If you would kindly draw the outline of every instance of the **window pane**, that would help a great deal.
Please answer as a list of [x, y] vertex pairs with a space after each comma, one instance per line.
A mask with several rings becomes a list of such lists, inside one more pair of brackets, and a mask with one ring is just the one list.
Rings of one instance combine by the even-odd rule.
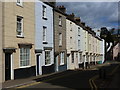
[[43, 27], [43, 41], [46, 41], [46, 32], [47, 28], [45, 27]]
[[22, 35], [22, 17], [19, 17], [18, 15], [17, 20], [17, 35]]
[[46, 8], [47, 7], [43, 6], [43, 17], [46, 18]]
[[62, 45], [62, 34], [60, 32], [59, 37], [59, 45]]
[[50, 51], [45, 51], [45, 62], [46, 66], [48, 63], [49, 65], [51, 61], [50, 56]]
[[28, 66], [30, 61], [30, 49], [28, 48], [20, 48], [20, 66]]
[[59, 16], [59, 25], [62, 25], [62, 18], [63, 17]]

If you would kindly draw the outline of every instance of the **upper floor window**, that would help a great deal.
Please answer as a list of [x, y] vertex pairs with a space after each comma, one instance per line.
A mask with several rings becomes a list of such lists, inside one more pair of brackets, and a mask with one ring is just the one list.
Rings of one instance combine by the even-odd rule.
[[72, 22], [70, 22], [70, 31], [72, 31]]
[[78, 40], [78, 47], [80, 47], [80, 40]]
[[30, 64], [30, 48], [20, 48], [20, 67], [29, 66]]
[[43, 26], [43, 42], [46, 42], [46, 35], [47, 27]]
[[78, 26], [78, 35], [80, 35], [80, 28]]
[[22, 37], [23, 37], [23, 17], [17, 16], [17, 36]]
[[72, 59], [72, 63], [74, 63], [74, 52], [70, 53], [73, 55], [71, 55]]
[[63, 34], [59, 33], [59, 46], [63, 45], [62, 44], [62, 35]]
[[72, 44], [72, 37], [70, 37], [70, 44]]
[[46, 14], [46, 6], [43, 5], [43, 12], [42, 10], [43, 15], [43, 19], [47, 19]]
[[23, 0], [17, 0], [17, 5], [22, 6], [23, 4]]
[[62, 26], [62, 16], [59, 16], [59, 26]]

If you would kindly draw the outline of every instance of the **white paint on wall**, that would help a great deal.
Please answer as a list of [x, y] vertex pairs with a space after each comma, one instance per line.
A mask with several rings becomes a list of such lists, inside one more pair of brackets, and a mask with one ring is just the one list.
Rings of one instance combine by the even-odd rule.
[[[45, 52], [44, 47], [50, 47], [52, 48], [51, 53], [51, 64], [55, 63], [54, 62], [54, 49], [53, 45], [54, 47], [53, 38], [53, 8], [50, 6], [42, 2], [43, 1], [36, 0], [35, 5], [35, 19], [36, 23], [35, 38], [35, 49], [38, 50], [36, 49], [40, 49], [42, 50], [41, 57], [41, 66], [45, 66]], [[47, 44], [43, 44], [43, 26], [45, 26], [47, 28], [46, 33], [46, 40]], [[44, 19], [43, 18], [43, 4], [46, 8], [46, 18], [47, 18], [46, 20]]]

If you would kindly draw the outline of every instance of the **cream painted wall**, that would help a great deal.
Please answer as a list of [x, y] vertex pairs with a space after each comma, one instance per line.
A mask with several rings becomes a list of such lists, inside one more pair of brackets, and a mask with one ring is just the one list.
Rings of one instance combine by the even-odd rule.
[[[5, 29], [4, 35], [5, 39], [4, 44], [5, 45], [4, 48], [11, 47], [17, 48], [15, 53], [14, 54], [13, 61], [14, 59], [14, 69], [16, 69], [20, 67], [19, 64], [20, 64], [19, 61], [19, 57], [20, 51], [18, 45], [18, 43], [32, 43], [33, 45], [32, 49], [31, 50], [31, 57], [30, 66], [36, 65], [35, 64], [35, 55], [34, 50], [35, 36], [34, 29], [35, 31], [35, 27], [34, 23], [35, 25], [34, 20], [35, 22], [34, 16], [35, 18], [34, 11], [34, 3], [32, 2], [25, 2], [24, 1], [23, 6], [19, 6], [14, 2], [7, 2], [6, 4], [5, 2], [4, 13], [4, 25], [5, 23], [4, 31]], [[23, 18], [23, 26], [24, 38], [17, 38], [16, 35], [16, 25], [17, 15], [20, 16], [24, 17]]]
[[[71, 52], [72, 51], [78, 51], [78, 46], [77, 48], [78, 42], [78, 36], [77, 38], [78, 34], [78, 30], [77, 32], [78, 28], [78, 26], [73, 22], [67, 19], [66, 20], [66, 44], [67, 54], [70, 54], [69, 59], [69, 67], [68, 65], [69, 68], [67, 69], [73, 69], [78, 68], [78, 58], [75, 57], [77, 57], [76, 54], [77, 53], [79, 52], [74, 52], [74, 63], [72, 63]], [[72, 37], [72, 40], [70, 40], [70, 37]]]
[[[71, 25], [70, 23], [71, 21], [67, 19], [66, 20], [66, 43], [67, 53], [71, 53], [69, 52], [77, 50], [76, 43], [76, 35], [75, 37], [76, 33], [76, 25], [73, 21]], [[72, 37], [72, 41], [70, 41], [70, 37]], [[71, 31], [71, 29], [72, 29], [72, 30]]]
[[86, 51], [85, 53], [86, 47], [86, 43], [85, 45], [86, 41], [86, 35], [85, 37], [86, 33], [86, 32], [83, 28], [82, 39], [82, 45], [83, 51], [82, 55], [85, 55]]

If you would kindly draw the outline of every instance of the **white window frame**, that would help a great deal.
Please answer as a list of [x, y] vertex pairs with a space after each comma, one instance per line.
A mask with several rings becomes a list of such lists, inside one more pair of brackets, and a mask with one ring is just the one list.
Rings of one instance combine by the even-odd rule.
[[46, 33], [47, 35], [47, 27], [43, 26], [43, 42], [46, 42], [47, 38]]
[[60, 65], [64, 65], [65, 54], [66, 53], [62, 52], [60, 54]]
[[[23, 0], [16, 0], [16, 4], [20, 6], [23, 6]], [[19, 1], [19, 2], [18, 3], [18, 1]]]
[[20, 57], [21, 54], [20, 49], [22, 48], [26, 49], [27, 48], [25, 47], [21, 47], [19, 50], [19, 67], [22, 68], [30, 67], [31, 63], [31, 49], [28, 47], [27, 49], [29, 49], [29, 65], [23, 66], [21, 66], [21, 55]]
[[[45, 56], [44, 54], [45, 62], [45, 66], [50, 66], [52, 64], [51, 55], [51, 50], [45, 50], [45, 54], [44, 52]], [[50, 52], [50, 63], [48, 64], [46, 64], [46, 57], [45, 59], [46, 55], [45, 57], [46, 53], [46, 52]]]
[[59, 26], [62, 26], [62, 16], [59, 16]]
[[47, 18], [47, 8], [44, 4], [42, 7], [42, 14], [43, 18]]
[[[20, 20], [21, 18], [21, 22], [19, 22], [17, 21], [16, 26], [17, 37], [23, 37], [23, 17], [19, 16], [17, 16], [17, 20], [19, 17]], [[18, 30], [18, 23], [21, 23], [21, 30]], [[19, 34], [18, 36], [18, 32], [21, 32], [20, 36]]]
[[62, 46], [62, 33], [59, 33], [59, 46]]

